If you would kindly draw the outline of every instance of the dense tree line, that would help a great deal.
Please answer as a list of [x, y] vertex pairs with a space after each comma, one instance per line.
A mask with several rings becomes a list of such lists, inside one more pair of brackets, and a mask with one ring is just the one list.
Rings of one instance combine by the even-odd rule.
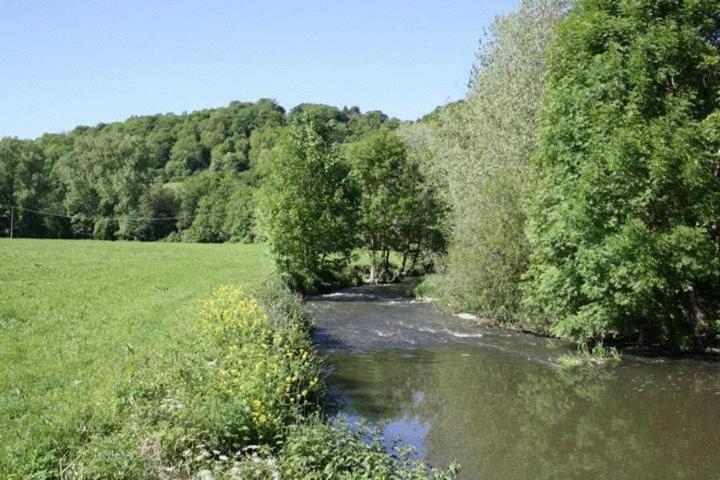
[[720, 135], [720, 4], [715, 0], [578, 0], [574, 5], [560, 0], [524, 0], [513, 14], [498, 18], [480, 52], [467, 98], [431, 114], [435, 166], [429, 173], [436, 176], [452, 209], [449, 252], [439, 284], [442, 295], [452, 308], [473, 310], [498, 321], [516, 323], [574, 339], [585, 345], [612, 339], [632, 339], [685, 349], [701, 349], [720, 341]]
[[0, 235], [9, 235], [11, 207], [15, 207], [15, 236], [155, 240], [166, 239], [204, 242], [253, 241], [255, 237], [254, 220], [257, 187], [262, 176], [261, 165], [294, 119], [313, 112], [321, 123], [335, 123], [338, 142], [349, 141], [381, 127], [393, 128], [399, 123], [380, 112], [363, 113], [356, 107], [340, 109], [326, 105], [302, 104], [287, 112], [273, 100], [263, 99], [255, 103], [233, 102], [229, 106], [177, 115], [173, 114], [133, 117], [123, 122], [76, 128], [66, 134], [46, 134], [34, 140], [0, 139]]
[[463, 101], [451, 105], [434, 115], [431, 121], [436, 127], [436, 162], [433, 166], [436, 174], [444, 181], [447, 200], [452, 207], [452, 231], [447, 263], [447, 274], [441, 282], [447, 300], [453, 308], [471, 310], [503, 320], [513, 319], [520, 301], [519, 281], [528, 264], [529, 247], [524, 235], [525, 213], [521, 205], [523, 197], [533, 187], [534, 179], [529, 170], [530, 159], [536, 148], [542, 94], [544, 90], [545, 54], [555, 25], [562, 19], [568, 8], [568, 0], [523, 1], [516, 11], [495, 21], [477, 56], [468, 97]]

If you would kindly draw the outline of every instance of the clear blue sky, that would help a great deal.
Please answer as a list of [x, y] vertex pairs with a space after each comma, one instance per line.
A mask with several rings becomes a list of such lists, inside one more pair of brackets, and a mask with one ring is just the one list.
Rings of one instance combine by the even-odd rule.
[[218, 1], [64, 1], [0, 0], [0, 136], [35, 137], [46, 131], [67, 131], [80, 124], [87, 125], [124, 119], [132, 115], [188, 111], [227, 104], [233, 100], [253, 101], [263, 97], [276, 98], [286, 109], [304, 101], [360, 107], [363, 111], [378, 109], [403, 119], [415, 119], [441, 104], [463, 97], [479, 38], [495, 16], [513, 9], [516, 0], [428, 0]]

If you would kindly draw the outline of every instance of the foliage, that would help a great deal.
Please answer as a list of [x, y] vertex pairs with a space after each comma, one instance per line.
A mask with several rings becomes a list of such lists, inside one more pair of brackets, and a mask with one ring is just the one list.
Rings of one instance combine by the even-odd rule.
[[720, 239], [718, 223], [720, 216], [720, 135], [720, 89], [718, 35], [720, 20], [716, 2], [654, 1], [586, 1], [581, 1], [560, 29], [550, 52], [548, 82], [539, 149], [533, 164], [541, 183], [530, 204], [529, 237], [533, 251], [524, 289], [527, 306], [551, 325], [553, 333], [586, 342], [619, 335], [635, 335], [681, 348], [698, 347], [716, 338], [720, 306]]
[[588, 366], [601, 366], [610, 363], [616, 363], [621, 360], [621, 356], [615, 347], [606, 348], [602, 343], [598, 343], [590, 349], [586, 345], [582, 345], [576, 352], [562, 354], [558, 358], [558, 363], [563, 368], [569, 369]]
[[329, 478], [341, 480], [363, 479], [372, 480], [451, 480], [456, 478], [460, 468], [454, 463], [445, 470], [428, 469], [427, 465], [419, 461], [410, 459], [410, 451], [400, 447], [395, 448], [392, 455], [388, 455], [383, 439], [376, 431], [365, 427], [355, 428], [341, 422], [334, 425], [329, 425], [316, 420], [300, 426], [292, 428], [280, 453], [278, 464], [283, 477], [313, 480], [319, 480]]
[[201, 306], [199, 318], [203, 328], [202, 335], [193, 339], [193, 345], [184, 348], [167, 376], [134, 385], [123, 395], [130, 415], [135, 415], [137, 422], [150, 431], [147, 435], [157, 439], [161, 446], [163, 462], [193, 470], [220, 456], [233, 457], [236, 452], [248, 446], [263, 443], [274, 445], [283, 434], [285, 427], [299, 420], [301, 414], [315, 404], [315, 400], [322, 391], [319, 360], [310, 342], [305, 322], [299, 321], [292, 302], [284, 301], [284, 308], [276, 309], [273, 317], [253, 298], [248, 296], [238, 287], [225, 286], [218, 289]]
[[[370, 281], [385, 280], [401, 277], [414, 268], [420, 254], [427, 250], [438, 251], [442, 249], [443, 241], [439, 226], [444, 211], [435, 191], [427, 185], [421, 171], [418, 158], [403, 139], [394, 132], [384, 129], [364, 135], [358, 140], [348, 145], [346, 153], [352, 168], [353, 177], [360, 190], [358, 230], [370, 257]], [[403, 256], [398, 272], [393, 272], [390, 267], [390, 255], [392, 251], [398, 252]]]
[[208, 192], [200, 198], [195, 209], [195, 217], [190, 227], [185, 233], [185, 238], [191, 241], [204, 242], [219, 242], [230, 241], [248, 243], [252, 242], [254, 238], [254, 219], [255, 201], [253, 185], [249, 183], [247, 177], [242, 177], [231, 173], [224, 176], [213, 176]]
[[76, 128], [69, 133], [44, 135], [34, 140], [0, 139], [0, 235], [9, 236], [10, 206], [15, 206], [15, 236], [152, 240], [167, 238], [201, 242], [251, 241], [255, 239], [254, 194], [262, 178], [260, 165], [267, 162], [276, 143], [286, 132], [288, 123], [301, 118], [306, 113], [317, 115], [319, 124], [333, 123], [333, 142], [346, 142], [375, 129], [397, 126], [397, 122], [378, 112], [361, 113], [357, 107], [339, 109], [326, 105], [302, 104], [288, 113], [273, 100], [261, 99], [254, 103], [234, 102], [225, 107], [187, 113], [131, 117], [123, 122]]
[[176, 192], [171, 188], [159, 182], [152, 185], [140, 196], [137, 208], [133, 211], [130, 226], [134, 238], [140, 240], [161, 240], [176, 230], [176, 220], [174, 216], [178, 210], [178, 200]]
[[192, 127], [183, 129], [178, 135], [177, 139], [171, 150], [170, 159], [165, 167], [169, 180], [181, 179], [196, 171], [208, 167], [207, 151], [198, 141], [196, 133]]
[[355, 246], [357, 192], [350, 176], [350, 169], [339, 153], [336, 141], [338, 134], [333, 122], [321, 123], [315, 114], [307, 114], [294, 122], [289, 131], [281, 140], [270, 159], [271, 168], [259, 192], [259, 204], [261, 229], [268, 242], [280, 273], [287, 276], [296, 288], [306, 291], [314, 290], [337, 278], [349, 263], [352, 251]]
[[534, 178], [528, 168], [529, 159], [535, 150], [541, 96], [544, 89], [545, 51], [555, 25], [565, 12], [568, 2], [564, 0], [523, 0], [516, 12], [496, 18], [486, 42], [478, 53], [470, 90], [467, 98], [429, 116], [426, 122], [437, 127], [435, 174], [440, 184], [445, 186], [447, 200], [452, 210], [447, 272], [441, 283], [445, 299], [452, 308], [472, 310], [499, 320], [512, 320], [517, 316], [520, 278], [526, 268], [529, 251], [524, 235], [525, 217], [521, 204], [522, 196], [533, 188]]
[[15, 217], [18, 235], [25, 235], [36, 230], [46, 234], [53, 225], [53, 219], [39, 217], [29, 210], [43, 209], [52, 199], [48, 194], [54, 179], [52, 168], [54, 163], [45, 163], [40, 146], [32, 142], [13, 139], [0, 141], [0, 232], [9, 234], [10, 216], [10, 206], [18, 207]]
[[128, 216], [139, 201], [144, 183], [149, 180], [150, 163], [146, 146], [138, 137], [119, 133], [105, 132], [93, 137], [84, 137], [75, 142], [71, 151], [60, 159], [58, 167], [59, 175], [65, 187], [64, 204], [66, 211], [73, 212], [71, 221], [73, 233], [78, 236], [92, 235], [93, 238], [107, 240], [117, 238], [127, 238], [131, 236], [126, 224], [121, 225], [118, 220]]

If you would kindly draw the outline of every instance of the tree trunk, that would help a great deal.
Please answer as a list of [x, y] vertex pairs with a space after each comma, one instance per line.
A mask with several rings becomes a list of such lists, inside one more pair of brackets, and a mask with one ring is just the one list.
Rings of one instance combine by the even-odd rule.
[[413, 271], [416, 265], [417, 260], [419, 256], [421, 249], [421, 240], [419, 240], [417, 244], [417, 247], [413, 255], [413, 257], [409, 271]]
[[369, 283], [377, 283], [377, 256], [376, 243], [374, 238], [370, 237], [369, 241], [370, 247], [369, 253], [370, 257], [370, 265], [369, 280], [368, 278]]
[[405, 269], [407, 261], [409, 246], [405, 248], [403, 253], [403, 257], [400, 270], [398, 276], [400, 278], [404, 277], [405, 273]]

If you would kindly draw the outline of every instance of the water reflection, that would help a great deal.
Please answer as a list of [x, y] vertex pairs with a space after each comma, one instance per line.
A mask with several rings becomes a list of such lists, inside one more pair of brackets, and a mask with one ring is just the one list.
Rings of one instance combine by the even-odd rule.
[[568, 350], [562, 342], [487, 328], [435, 311], [431, 305], [406, 297], [403, 285], [377, 287], [365, 286], [311, 299], [309, 303], [316, 321], [315, 341], [325, 350], [334, 369], [329, 379], [340, 411], [383, 425], [389, 442], [396, 435], [418, 447], [419, 453], [432, 463], [443, 466], [456, 459], [462, 463], [465, 479], [719, 479], [720, 469], [720, 365], [688, 361], [644, 362], [625, 360], [617, 368], [567, 371], [556, 367], [558, 355]]
[[607, 478], [714, 479], [720, 476], [720, 385], [717, 366], [689, 362], [643, 363], [628, 361], [615, 368], [589, 371], [568, 371], [529, 361], [520, 355], [473, 345], [443, 345], [415, 350], [376, 350], [357, 353], [335, 352], [328, 358], [334, 369], [330, 378], [341, 410], [383, 425], [388, 438], [395, 436], [419, 446], [424, 457], [434, 465], [445, 465], [456, 458], [463, 466], [463, 477], [469, 479]]

